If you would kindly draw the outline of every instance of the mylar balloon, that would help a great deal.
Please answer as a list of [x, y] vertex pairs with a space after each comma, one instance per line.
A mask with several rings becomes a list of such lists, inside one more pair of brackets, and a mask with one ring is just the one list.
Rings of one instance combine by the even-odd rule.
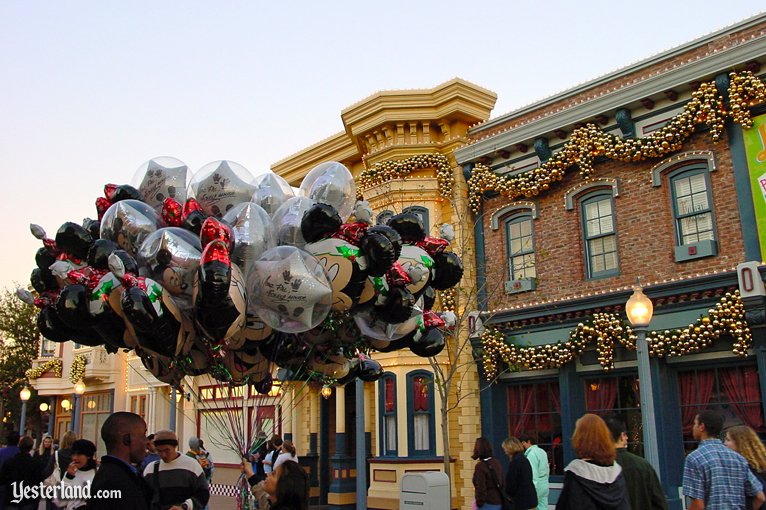
[[195, 274], [200, 263], [201, 249], [199, 238], [190, 232], [179, 227], [167, 227], [160, 229], [146, 237], [139, 250], [137, 256], [142, 276], [149, 276], [160, 283], [165, 290], [170, 293], [181, 308], [188, 309], [192, 307], [192, 297]]
[[366, 271], [366, 261], [359, 248], [341, 239], [333, 238], [329, 238], [316, 242], [307, 244], [305, 250], [317, 258], [324, 268], [332, 287], [333, 295], [332, 309], [336, 311], [344, 311], [349, 309], [357, 303], [367, 280]]
[[445, 290], [458, 284], [462, 278], [464, 270], [461, 259], [457, 255], [452, 252], [436, 253], [433, 258], [435, 264], [434, 277], [431, 282], [431, 286], [437, 290]]
[[144, 163], [137, 169], [132, 183], [142, 195], [145, 202], [152, 207], [159, 213], [166, 198], [172, 198], [182, 204], [186, 199], [186, 195], [188, 168], [183, 162], [175, 158], [165, 156], [153, 158]]
[[282, 204], [295, 195], [292, 188], [286, 180], [278, 175], [271, 172], [256, 176], [252, 183], [256, 188], [251, 201], [262, 207], [267, 214], [273, 216]]
[[401, 213], [390, 218], [387, 225], [399, 233], [404, 243], [408, 243], [413, 244], [423, 239], [426, 234], [423, 223], [419, 216], [413, 213]]
[[277, 211], [273, 216], [272, 220], [276, 232], [278, 245], [286, 245], [301, 248], [305, 247], [306, 241], [302, 234], [301, 225], [304, 214], [314, 205], [314, 201], [306, 197], [294, 197], [287, 200]]
[[94, 239], [89, 231], [80, 225], [72, 222], [67, 222], [62, 225], [57, 232], [55, 240], [58, 248], [67, 254], [83, 261], [87, 256], [88, 251]]
[[192, 178], [189, 188], [189, 195], [194, 197], [201, 206], [205, 213], [220, 218], [233, 207], [239, 203], [249, 201], [256, 189], [251, 183], [253, 178], [249, 171], [244, 167], [234, 162], [222, 160], [210, 163], [201, 168]]
[[339, 215], [336, 209], [332, 206], [322, 203], [317, 203], [304, 213], [301, 222], [301, 233], [306, 242], [311, 243], [318, 241], [336, 232], [342, 223]]
[[406, 287], [410, 292], [416, 295], [428, 285], [431, 279], [431, 270], [434, 266], [434, 260], [425, 250], [412, 245], [403, 245], [400, 257], [398, 261], [410, 277], [411, 281]]
[[144, 240], [161, 226], [161, 220], [153, 208], [142, 202], [135, 200], [123, 200], [110, 206], [102, 218], [100, 228], [100, 238], [115, 241], [123, 249], [135, 257]]
[[231, 255], [232, 262], [238, 265], [245, 277], [248, 288], [252, 288], [255, 262], [264, 252], [276, 246], [276, 237], [270, 216], [260, 206], [253, 202], [246, 202], [233, 207], [224, 217], [222, 221], [230, 226], [234, 235], [234, 249]]
[[302, 194], [317, 202], [333, 206], [338, 212], [343, 221], [347, 220], [351, 214], [356, 203], [356, 187], [354, 179], [350, 171], [340, 163], [331, 161], [320, 164], [311, 170], [304, 178], [300, 186]]
[[287, 246], [280, 246], [264, 253], [256, 263], [255, 293], [250, 297], [254, 300], [257, 314], [267, 324], [276, 330], [291, 333], [304, 332], [317, 326], [328, 314], [332, 305], [332, 289], [322, 266], [314, 256], [298, 248]]

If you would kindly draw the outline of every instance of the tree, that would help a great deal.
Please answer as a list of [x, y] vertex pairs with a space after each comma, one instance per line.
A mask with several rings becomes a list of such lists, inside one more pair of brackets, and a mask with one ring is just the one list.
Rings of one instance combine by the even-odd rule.
[[[32, 360], [38, 356], [40, 334], [36, 324], [37, 311], [34, 306], [29, 305], [18, 299], [14, 293], [5, 288], [0, 295], [0, 389], [0, 416], [4, 415], [4, 409], [10, 409], [15, 417], [19, 411], [20, 405], [19, 392], [26, 383], [25, 372], [32, 367]], [[28, 405], [33, 409], [37, 409], [31, 399]]]

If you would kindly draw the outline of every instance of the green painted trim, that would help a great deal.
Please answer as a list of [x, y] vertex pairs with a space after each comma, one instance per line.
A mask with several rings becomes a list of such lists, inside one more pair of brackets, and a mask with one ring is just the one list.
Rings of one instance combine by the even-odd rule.
[[740, 216], [740, 223], [744, 245], [744, 260], [754, 260], [759, 261], [763, 260], [761, 251], [757, 225], [748, 165], [742, 128], [729, 121], [726, 127], [728, 133], [737, 200]]

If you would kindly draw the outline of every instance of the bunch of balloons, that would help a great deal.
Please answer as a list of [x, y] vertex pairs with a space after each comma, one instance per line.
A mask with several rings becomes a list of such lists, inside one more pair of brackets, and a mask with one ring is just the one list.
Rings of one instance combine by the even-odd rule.
[[449, 250], [449, 227], [442, 238], [428, 237], [417, 214], [394, 215], [386, 225], [372, 225], [369, 203], [356, 200], [355, 182], [349, 170], [338, 162], [323, 163], [307, 174], [296, 194], [284, 179], [270, 172], [254, 177], [242, 166], [230, 161], [218, 161], [205, 166], [189, 179], [186, 165], [173, 158], [155, 158], [140, 166], [132, 185], [105, 185], [104, 196], [96, 200], [98, 219], [63, 223], [52, 239], [36, 224], [30, 229], [42, 242], [30, 280], [36, 294], [19, 289], [18, 296], [39, 308], [38, 325], [43, 336], [57, 342], [71, 341], [90, 346], [104, 345], [109, 351], [134, 350], [157, 379], [177, 386], [185, 375], [208, 374], [226, 384], [252, 384], [265, 394], [271, 389], [273, 364], [288, 369], [291, 377], [343, 384], [353, 379], [374, 380], [382, 374], [381, 366], [367, 355], [373, 349], [386, 352], [405, 347], [424, 357], [437, 355], [445, 345], [443, 332], [455, 315], [432, 312], [436, 292], [457, 285], [464, 273], [459, 257]]

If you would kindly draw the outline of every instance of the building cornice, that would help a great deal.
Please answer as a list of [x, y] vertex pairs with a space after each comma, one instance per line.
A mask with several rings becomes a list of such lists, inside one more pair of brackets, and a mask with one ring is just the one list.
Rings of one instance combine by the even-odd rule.
[[299, 152], [279, 161], [271, 166], [271, 170], [285, 179], [293, 186], [298, 186], [306, 174], [317, 165], [326, 161], [355, 161], [361, 158], [357, 148], [345, 132], [339, 132]]
[[[464, 164], [493, 153], [497, 150], [539, 137], [558, 129], [628, 105], [656, 93], [680, 87], [687, 88], [692, 81], [705, 79], [760, 57], [766, 54], [766, 31], [736, 45], [714, 51], [691, 62], [684, 63], [673, 69], [658, 71], [652, 75], [571, 107], [563, 109], [523, 125], [480, 140], [455, 151], [457, 163]], [[733, 27], [715, 33], [579, 86], [478, 126], [470, 131], [471, 136], [481, 136], [482, 132], [501, 125], [514, 119], [545, 108], [605, 84], [636, 73], [644, 69], [670, 60], [728, 35], [738, 33], [766, 21], [766, 15], [759, 15]]]

